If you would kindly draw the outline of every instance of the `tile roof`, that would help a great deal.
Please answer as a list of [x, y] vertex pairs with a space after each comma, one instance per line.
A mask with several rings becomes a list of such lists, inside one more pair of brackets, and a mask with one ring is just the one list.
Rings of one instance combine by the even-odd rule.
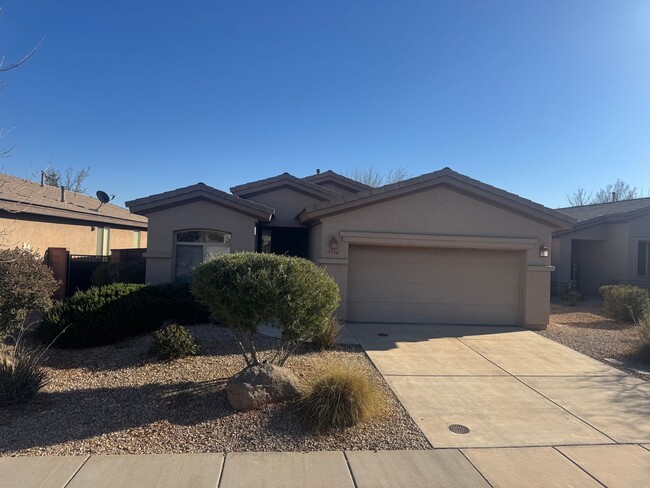
[[240, 196], [248, 196], [275, 186], [280, 186], [285, 183], [289, 183], [294, 185], [299, 188], [301, 187], [306, 191], [311, 193], [320, 195], [327, 200], [340, 197], [340, 193], [321, 186], [304, 179], [298, 178], [286, 172], [276, 176], [232, 187], [230, 189], [233, 194]]
[[328, 181], [341, 183], [346, 187], [360, 191], [370, 190], [373, 187], [339, 174], [331, 170], [327, 170], [327, 171], [308, 176], [303, 179], [317, 184]]
[[34, 214], [92, 222], [109, 223], [147, 229], [147, 217], [131, 214], [128, 209], [110, 203], [104, 204], [100, 208], [98, 199], [91, 196], [66, 190], [64, 203], [61, 199], [61, 188], [47, 185], [43, 186], [38, 183], [6, 174], [0, 173], [0, 209], [12, 213]]
[[225, 202], [234, 207], [253, 214], [270, 219], [275, 210], [265, 205], [230, 194], [199, 182], [197, 184], [149, 196], [126, 202], [127, 206], [137, 213], [145, 213], [163, 207], [169, 206], [171, 202], [178, 203], [196, 198], [203, 198], [207, 197]]
[[328, 202], [322, 202], [306, 209], [299, 217], [300, 222], [305, 222], [319, 216], [335, 213], [340, 209], [344, 209], [373, 202], [385, 198], [389, 198], [399, 193], [405, 192], [422, 184], [433, 184], [444, 179], [448, 181], [456, 181], [505, 199], [517, 204], [543, 218], [563, 227], [568, 227], [576, 221], [571, 217], [524, 198], [471, 178], [456, 172], [446, 167], [440, 170], [391, 184], [369, 190]]
[[578, 223], [582, 223], [593, 219], [618, 216], [623, 217], [636, 212], [646, 210], [650, 211], [650, 198], [636, 198], [638, 199], [624, 200], [620, 201], [571, 207], [559, 208], [556, 210], [577, 219]]

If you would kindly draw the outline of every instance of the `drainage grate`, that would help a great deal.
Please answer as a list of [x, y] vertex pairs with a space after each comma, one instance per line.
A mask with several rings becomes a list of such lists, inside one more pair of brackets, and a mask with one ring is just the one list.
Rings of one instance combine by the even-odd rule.
[[457, 434], [467, 434], [471, 431], [470, 430], [469, 428], [463, 425], [457, 424], [453, 424], [449, 425], [449, 430], [454, 433]]
[[381, 337], [386, 337], [389, 335], [386, 333], [378, 333], [377, 335]]

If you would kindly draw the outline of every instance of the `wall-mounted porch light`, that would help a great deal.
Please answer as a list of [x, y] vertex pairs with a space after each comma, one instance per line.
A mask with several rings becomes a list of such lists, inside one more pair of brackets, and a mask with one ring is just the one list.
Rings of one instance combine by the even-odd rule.
[[539, 256], [542, 257], [548, 257], [549, 255], [549, 250], [546, 246], [542, 245], [539, 249]]

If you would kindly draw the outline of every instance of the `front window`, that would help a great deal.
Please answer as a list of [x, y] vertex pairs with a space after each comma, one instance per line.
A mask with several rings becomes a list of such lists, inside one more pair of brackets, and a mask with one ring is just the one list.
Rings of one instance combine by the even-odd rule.
[[638, 241], [638, 250], [637, 275], [641, 277], [650, 277], [650, 241]]
[[175, 277], [177, 282], [190, 282], [194, 268], [211, 257], [230, 253], [230, 247], [231, 235], [225, 232], [209, 230], [190, 230], [176, 232], [175, 247]]

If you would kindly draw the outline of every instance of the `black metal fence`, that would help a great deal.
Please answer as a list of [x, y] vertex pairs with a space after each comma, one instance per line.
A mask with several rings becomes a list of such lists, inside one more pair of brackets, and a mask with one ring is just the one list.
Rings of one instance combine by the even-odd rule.
[[74, 255], [70, 254], [68, 264], [68, 276], [67, 291], [66, 295], [70, 296], [79, 290], [86, 290], [92, 286], [92, 279], [94, 271], [104, 264], [109, 264], [109, 256], [81, 255]]

